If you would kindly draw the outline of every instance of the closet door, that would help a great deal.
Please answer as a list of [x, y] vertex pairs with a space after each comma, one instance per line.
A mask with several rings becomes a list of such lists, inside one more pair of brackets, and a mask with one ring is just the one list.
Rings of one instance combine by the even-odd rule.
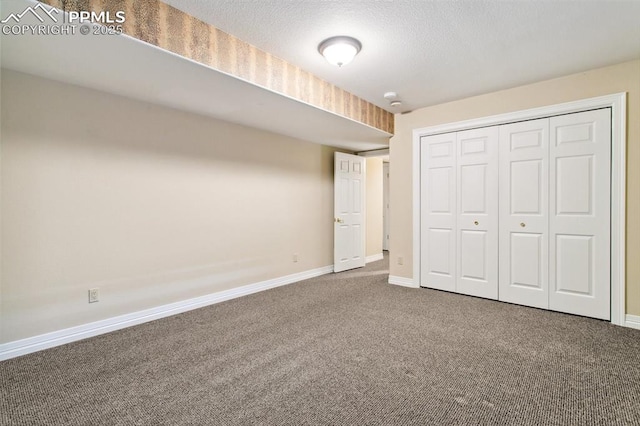
[[550, 309], [569, 313], [610, 320], [610, 205], [611, 122], [609, 108], [550, 118]]
[[499, 287], [499, 300], [545, 309], [549, 308], [548, 277], [548, 163], [549, 119], [542, 119], [500, 126], [500, 222], [499, 255], [500, 272]]
[[456, 161], [456, 137], [455, 133], [425, 137], [421, 139], [421, 280], [420, 286], [455, 292], [456, 263], [456, 248], [455, 244], [456, 224], [456, 175], [455, 171]]
[[457, 133], [457, 216], [457, 274], [456, 291], [465, 294], [494, 299], [498, 297], [498, 144], [499, 130], [497, 126], [488, 128], [474, 129]]

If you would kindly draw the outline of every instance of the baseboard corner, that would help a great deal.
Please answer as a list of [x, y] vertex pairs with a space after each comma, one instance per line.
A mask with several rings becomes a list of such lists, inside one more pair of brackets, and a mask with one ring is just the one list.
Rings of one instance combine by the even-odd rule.
[[391, 284], [405, 287], [414, 288], [418, 288], [419, 286], [415, 284], [413, 279], [404, 277], [389, 275], [388, 283]]
[[366, 257], [365, 262], [367, 264], [372, 262], [379, 261], [384, 259], [384, 255], [382, 252], [377, 254], [369, 256]]
[[640, 316], [632, 315], [628, 314], [626, 315], [625, 316], [625, 321], [624, 326], [627, 327], [636, 329], [640, 329]]

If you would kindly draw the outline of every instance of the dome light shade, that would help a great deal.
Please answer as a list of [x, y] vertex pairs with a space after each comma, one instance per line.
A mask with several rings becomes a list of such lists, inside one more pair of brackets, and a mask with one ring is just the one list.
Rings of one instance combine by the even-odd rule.
[[325, 58], [328, 62], [339, 67], [347, 64], [353, 60], [362, 47], [360, 42], [352, 37], [344, 36], [336, 36], [325, 40], [318, 46], [318, 50]]

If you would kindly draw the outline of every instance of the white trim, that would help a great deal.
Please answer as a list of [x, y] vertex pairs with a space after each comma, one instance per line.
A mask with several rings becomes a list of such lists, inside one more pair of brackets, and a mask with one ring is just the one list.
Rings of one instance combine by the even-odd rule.
[[627, 106], [626, 93], [620, 93], [611, 101], [612, 119], [611, 199], [611, 319], [613, 324], [625, 325], [626, 301], [626, 176], [626, 128]]
[[421, 169], [420, 160], [421, 158], [420, 143], [421, 138], [424, 134], [414, 130], [413, 133], [413, 163], [412, 167], [413, 173], [413, 278], [419, 288], [421, 281], [421, 274], [420, 270], [421, 256], [420, 250], [421, 238], [421, 219], [420, 208], [421, 192], [420, 183]]
[[389, 162], [383, 162], [383, 251], [389, 251], [389, 239], [390, 209], [390, 167]]
[[0, 344], [0, 361], [50, 348], [132, 326], [196, 309], [277, 287], [324, 275], [333, 272], [333, 265], [319, 268], [259, 282], [203, 296], [140, 311], [40, 335], [16, 341]]
[[394, 276], [390, 275], [388, 281], [389, 285], [390, 284], [406, 287], [415, 288], [419, 288], [419, 286], [415, 284], [413, 279], [398, 276]]
[[384, 259], [384, 257], [383, 253], [378, 253], [380, 254], [370, 255], [372, 256], [367, 256], [365, 260], [365, 263], [369, 263], [382, 260]]
[[611, 323], [627, 326], [628, 322], [625, 317], [626, 300], [625, 291], [626, 279], [625, 272], [626, 246], [625, 248], [626, 195], [626, 92], [609, 95], [543, 107], [457, 122], [416, 129], [413, 130], [413, 247], [414, 279], [420, 284], [420, 138], [425, 136], [509, 123], [571, 113], [600, 108], [612, 108], [612, 113], [611, 222]]
[[624, 326], [627, 327], [631, 328], [640, 329], [640, 316], [631, 315], [627, 314], [625, 320]]

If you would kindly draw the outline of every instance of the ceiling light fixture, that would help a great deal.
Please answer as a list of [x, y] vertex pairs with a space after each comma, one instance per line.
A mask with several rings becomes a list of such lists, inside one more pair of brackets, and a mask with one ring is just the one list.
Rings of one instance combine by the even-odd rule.
[[347, 64], [353, 60], [353, 59], [361, 49], [362, 46], [360, 42], [354, 38], [347, 36], [337, 36], [326, 39], [318, 46], [318, 50], [321, 55], [323, 55], [328, 62], [339, 67]]
[[391, 102], [392, 101], [396, 100], [397, 98], [398, 97], [396, 92], [390, 91], [391, 92], [387, 92], [383, 95], [385, 99]]

